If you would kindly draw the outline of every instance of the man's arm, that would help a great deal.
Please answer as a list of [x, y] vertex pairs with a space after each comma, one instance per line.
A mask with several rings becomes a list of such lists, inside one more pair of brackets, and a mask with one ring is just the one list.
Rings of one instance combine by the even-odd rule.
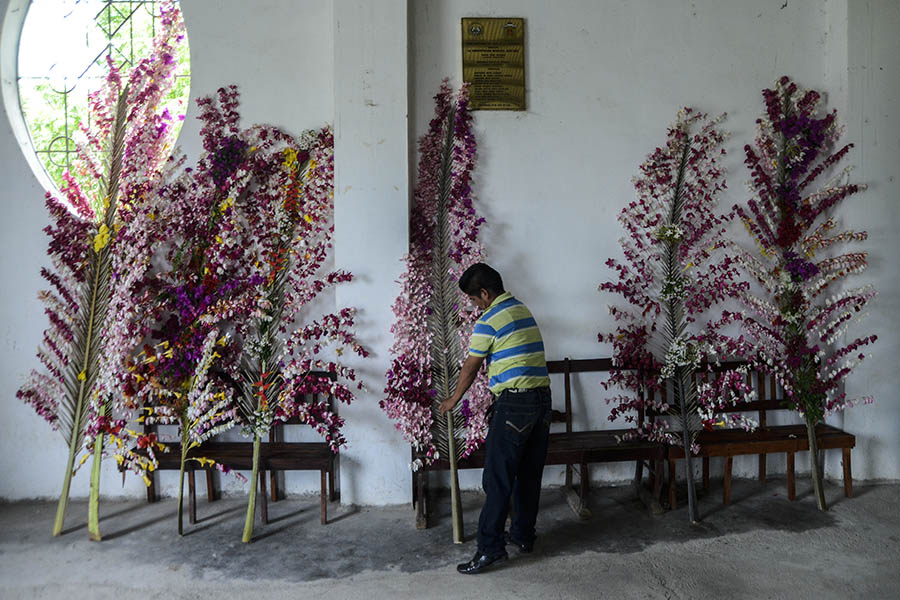
[[484, 356], [475, 356], [470, 354], [463, 364], [459, 376], [454, 393], [448, 398], [443, 401], [440, 406], [440, 414], [444, 415], [456, 405], [474, 381], [485, 358]]

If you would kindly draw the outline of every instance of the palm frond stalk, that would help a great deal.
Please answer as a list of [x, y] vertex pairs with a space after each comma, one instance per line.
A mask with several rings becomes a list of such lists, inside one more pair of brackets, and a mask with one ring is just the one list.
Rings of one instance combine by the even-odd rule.
[[[841, 133], [835, 111], [821, 111], [821, 95], [814, 90], [804, 90], [785, 75], [770, 89], [762, 90], [766, 110], [757, 121], [756, 143], [744, 147], [747, 165], [751, 172], [754, 197], [735, 208], [761, 255], [735, 246], [735, 255], [745, 271], [759, 283], [763, 293], [754, 295], [747, 292], [739, 296], [748, 310], [731, 316], [753, 339], [759, 369], [775, 376], [784, 389], [786, 402], [801, 415], [806, 425], [810, 451], [810, 473], [818, 509], [827, 510], [823, 486], [823, 467], [819, 457], [816, 428], [826, 415], [856, 404], [872, 402], [873, 397], [848, 398], [842, 386], [849, 374], [867, 357], [861, 350], [878, 339], [876, 335], [861, 336], [847, 342], [844, 336], [850, 324], [865, 315], [863, 309], [877, 294], [870, 285], [843, 289], [826, 298], [826, 289], [867, 267], [867, 252], [832, 253], [840, 244], [866, 241], [866, 231], [834, 231], [838, 226], [833, 213], [844, 199], [867, 188], [863, 184], [848, 183], [850, 167], [836, 168], [854, 145], [837, 146]], [[813, 192], [807, 189], [826, 177]]]
[[[335, 453], [346, 442], [341, 431], [344, 422], [322, 396], [349, 403], [354, 396], [347, 382], [356, 381], [355, 371], [339, 361], [345, 350], [364, 357], [368, 354], [357, 342], [353, 333], [355, 311], [348, 307], [307, 322], [304, 311], [324, 290], [353, 278], [349, 272], [324, 270], [331, 251], [333, 230], [333, 133], [329, 126], [294, 137], [274, 127], [261, 125], [240, 129], [237, 88], [220, 88], [218, 97], [199, 100], [206, 152], [197, 169], [174, 188], [181, 217], [172, 223], [189, 220], [196, 204], [204, 205], [210, 216], [206, 228], [194, 228], [184, 245], [203, 257], [199, 271], [185, 270], [194, 278], [228, 291], [218, 302], [207, 302], [201, 312], [205, 321], [226, 322], [235, 339], [229, 357], [214, 374], [233, 392], [235, 413], [240, 414], [243, 434], [253, 439], [253, 458], [249, 496], [242, 542], [252, 542], [264, 439], [276, 422], [295, 418], [315, 428]], [[173, 247], [171, 254], [178, 257], [189, 253]], [[171, 277], [177, 281], [183, 276], [174, 271]], [[206, 290], [197, 297], [213, 298]]]
[[241, 394], [238, 400], [238, 405], [253, 436], [253, 450], [249, 497], [242, 537], [242, 543], [248, 543], [252, 541], [257, 499], [257, 489], [261, 484], [259, 476], [259, 465], [260, 447], [262, 436], [267, 434], [273, 425], [277, 402], [270, 401], [281, 396], [281, 379], [278, 373], [277, 358], [282, 349], [277, 333], [277, 327], [281, 322], [284, 306], [284, 284], [287, 280], [283, 271], [274, 284], [270, 286], [266, 295], [271, 307], [267, 315], [257, 323], [257, 362], [251, 362], [245, 357], [241, 370], [242, 377]]
[[[53, 225], [44, 229], [51, 239], [48, 251], [53, 266], [40, 272], [52, 288], [39, 293], [50, 321], [38, 353], [44, 372], [32, 371], [28, 381], [16, 394], [62, 433], [68, 448], [64, 478], [52, 534], [62, 533], [73, 473], [93, 454], [88, 524], [91, 539], [100, 539], [98, 511], [100, 467], [106, 439], [114, 439], [119, 449], [130, 408], [119, 401], [119, 385], [128, 355], [143, 332], [132, 320], [139, 302], [133, 292], [144, 275], [152, 253], [146, 245], [150, 236], [132, 226], [137, 220], [148, 219], [160, 169], [169, 157], [173, 116], [159, 105], [174, 83], [177, 64], [171, 59], [184, 35], [179, 11], [170, 0], [161, 4], [159, 26], [150, 54], [125, 78], [109, 56], [104, 87], [88, 95], [90, 118], [79, 130], [84, 139], [78, 145], [75, 168], [63, 174], [65, 201], [46, 195]], [[145, 463], [134, 454], [116, 454], [119, 465], [140, 472]], [[75, 459], [84, 451], [81, 461]]]
[[[115, 225], [126, 133], [127, 128], [128, 90], [127, 85], [119, 95], [116, 107], [114, 123], [111, 129], [108, 150], [108, 162], [102, 197], [106, 199], [107, 205], [101, 227], [113, 232]], [[100, 331], [108, 311], [111, 295], [110, 285], [112, 256], [110, 244], [106, 243], [97, 254], [97, 262], [94, 268], [96, 275], [92, 291], [92, 304], [98, 319], [91, 324], [85, 346], [89, 353], [91, 346], [99, 349], [101, 345], [90, 338], [95, 332], [99, 335], [103, 335]], [[99, 494], [104, 435], [102, 431], [98, 431], [93, 447], [93, 463], [91, 473], [89, 498], [88, 527], [90, 538], [99, 542], [102, 538], [99, 528]], [[94, 399], [100, 403], [99, 411], [102, 418], [108, 417], [107, 397]], [[99, 369], [99, 355], [94, 358], [94, 367]]]
[[441, 150], [439, 175], [437, 185], [437, 207], [434, 231], [434, 258], [431, 271], [431, 287], [433, 291], [430, 304], [429, 327], [432, 336], [431, 355], [431, 374], [437, 393], [431, 409], [436, 413], [436, 423], [445, 423], [445, 427], [439, 427], [438, 447], [445, 445], [445, 455], [450, 464], [451, 482], [452, 530], [454, 543], [463, 543], [463, 527], [457, 463], [459, 457], [456, 445], [454, 425], [465, 426], [458, 407], [448, 412], [445, 421], [441, 419], [438, 412], [441, 402], [451, 396], [458, 378], [463, 357], [458, 337], [459, 313], [459, 298], [452, 272], [450, 253], [450, 240], [448, 203], [450, 199], [452, 179], [453, 124], [455, 120], [456, 107], [451, 105], [445, 121], [445, 133]]
[[468, 110], [468, 89], [465, 83], [456, 96], [445, 78], [435, 99], [435, 114], [429, 124], [428, 132], [420, 138], [417, 183], [410, 215], [410, 246], [401, 280], [402, 289], [392, 306], [396, 319], [391, 329], [394, 336], [392, 365], [386, 374], [385, 399], [379, 404], [414, 449], [413, 471], [440, 458], [450, 463], [453, 530], [453, 542], [462, 542], [463, 528], [458, 479], [458, 462], [481, 446], [487, 433], [487, 410], [492, 400], [483, 369], [464, 399], [443, 418], [439, 413], [440, 403], [454, 391], [477, 314], [462, 309], [470, 302], [457, 288], [458, 278], [467, 267], [482, 260], [484, 250], [478, 238], [484, 219], [477, 214], [472, 196], [471, 177], [475, 167], [476, 143], [471, 127], [472, 117]]
[[[598, 340], [612, 344], [616, 366], [607, 385], [624, 389], [628, 393], [617, 397], [611, 418], [622, 416], [634, 423], [633, 411], [646, 411], [666, 416], [668, 421], [645, 423], [624, 437], [649, 439], [683, 446], [690, 522], [699, 522], [693, 468], [699, 432], [726, 423], [720, 409], [752, 397], [741, 373], [730, 372], [718, 375], [711, 383], [698, 384], [694, 376], [706, 357], [726, 356], [740, 349], [741, 344], [700, 321], [715, 304], [747, 287], [735, 278], [735, 267], [731, 258], [714, 256], [727, 244], [726, 228], [732, 216], [716, 214], [716, 196], [725, 186], [718, 160], [725, 134], [718, 129], [718, 121], [685, 107], [668, 133], [667, 144], [649, 155], [634, 183], [638, 198], [623, 209], [619, 217], [629, 236], [622, 240], [625, 263], [610, 259], [606, 264], [617, 271], [620, 280], [601, 284], [600, 289], [621, 295], [628, 307], [610, 306], [610, 312], [618, 323], [615, 333], [601, 334]], [[672, 402], [663, 401], [664, 392], [670, 390]], [[731, 420], [745, 426], [753, 425], [739, 418]]]
[[[680, 434], [685, 454], [684, 465], [688, 496], [688, 512], [691, 523], [700, 521], [697, 506], [693, 464], [693, 448], [699, 428], [692, 417], [696, 413], [697, 407], [692, 401], [696, 401], [696, 392], [692, 374], [693, 369], [687, 366], [678, 365], [669, 379], [673, 388], [678, 415]], [[671, 236], [663, 240], [664, 264], [664, 287], [664, 293], [666, 314], [665, 347], [670, 350], [677, 342], [682, 340], [686, 326], [683, 296], [675, 290], [684, 289], [685, 283], [682, 278], [682, 270], [679, 259], [681, 237]], [[691, 147], [690, 143], [683, 143], [677, 162], [676, 175], [671, 198], [669, 219], [666, 225], [672, 230], [680, 229], [684, 205], [683, 191]]]

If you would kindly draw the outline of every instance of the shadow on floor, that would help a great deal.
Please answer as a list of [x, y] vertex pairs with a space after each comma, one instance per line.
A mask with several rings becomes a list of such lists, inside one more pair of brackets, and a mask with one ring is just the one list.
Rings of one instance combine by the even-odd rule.
[[[417, 530], [412, 505], [369, 507], [329, 504], [329, 524], [319, 524], [318, 496], [293, 497], [269, 504], [270, 524], [255, 523], [253, 543], [241, 544], [246, 496], [227, 497], [212, 503], [198, 499], [198, 511], [204, 518], [196, 525], [185, 524], [185, 536], [176, 535], [176, 500], [165, 499], [153, 504], [105, 501], [101, 508], [105, 540], [98, 544], [88, 542], [84, 524], [70, 529], [61, 539], [48, 539], [56, 504], [49, 502], [0, 505], [0, 530], [5, 543], [65, 544], [89, 553], [117, 552], [138, 564], [148, 561], [190, 570], [198, 576], [218, 570], [236, 573], [249, 580], [280, 579], [295, 581], [348, 577], [368, 570], [414, 572], [447, 567], [469, 559], [475, 550], [474, 537], [483, 496], [474, 492], [463, 493], [464, 544], [452, 544], [449, 493], [429, 497], [432, 515], [429, 529]], [[578, 520], [559, 488], [544, 489], [535, 554], [515, 557], [513, 564], [540, 563], [541, 557], [568, 556], [588, 552], [635, 553], [659, 544], [708, 539], [754, 531], [797, 532], [851, 526], [850, 517], [861, 510], [878, 515], [884, 490], [858, 489], [858, 497], [875, 494], [859, 503], [843, 498], [841, 486], [828, 485], [825, 493], [834, 510], [821, 513], [805, 486], [798, 480], [800, 498], [795, 502], [787, 501], [784, 481], [771, 481], [764, 485], [748, 480], [734, 480], [730, 506], [721, 504], [721, 486], [715, 484], [698, 499], [703, 522], [691, 526], [683, 498], [677, 509], [654, 517], [629, 486], [591, 490], [591, 520]], [[70, 514], [85, 514], [87, 502], [70, 502]]]

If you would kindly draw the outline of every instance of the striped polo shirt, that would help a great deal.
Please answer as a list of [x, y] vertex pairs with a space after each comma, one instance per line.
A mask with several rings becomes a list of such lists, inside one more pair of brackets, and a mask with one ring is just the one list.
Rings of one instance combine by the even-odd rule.
[[550, 386], [550, 381], [544, 353], [542, 337], [537, 324], [528, 308], [507, 291], [496, 298], [476, 323], [470, 342], [469, 355], [487, 358], [488, 366], [489, 386], [493, 394], [498, 395], [505, 389], [513, 388], [528, 389]]

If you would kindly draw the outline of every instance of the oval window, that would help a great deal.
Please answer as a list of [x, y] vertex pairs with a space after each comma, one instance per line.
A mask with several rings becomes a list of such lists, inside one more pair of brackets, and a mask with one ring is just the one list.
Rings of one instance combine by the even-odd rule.
[[[62, 175], [71, 164], [76, 152], [74, 134], [82, 121], [88, 117], [88, 94], [101, 87], [108, 72], [107, 55], [124, 75], [142, 59], [150, 54], [163, 2], [151, 0], [31, 0], [28, 7], [19, 39], [17, 69], [17, 95], [30, 147], [43, 171], [36, 174], [46, 187], [50, 181], [55, 194], [63, 183]], [[174, 115], [184, 115], [189, 101], [190, 63], [187, 36], [178, 47], [176, 84], [166, 99], [165, 106]], [[183, 120], [175, 119], [173, 125], [180, 129]]]

